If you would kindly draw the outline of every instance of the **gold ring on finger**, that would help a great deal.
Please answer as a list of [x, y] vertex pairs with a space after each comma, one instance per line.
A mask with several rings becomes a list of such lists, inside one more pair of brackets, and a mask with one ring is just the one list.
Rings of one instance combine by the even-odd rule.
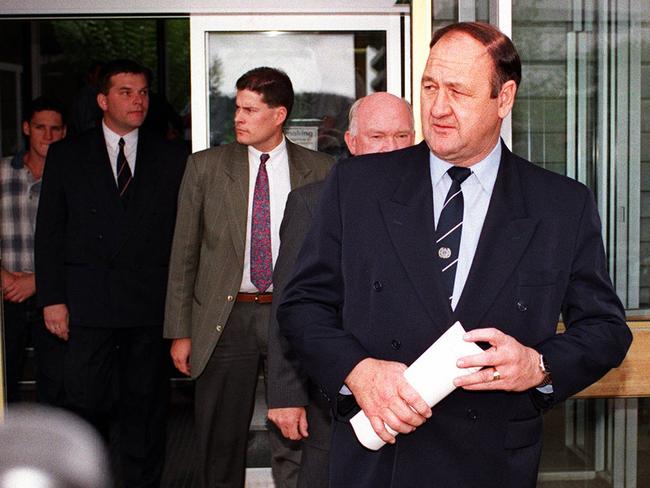
[[494, 370], [492, 377], [492, 381], [497, 381], [501, 379], [501, 376], [499, 371], [495, 369]]

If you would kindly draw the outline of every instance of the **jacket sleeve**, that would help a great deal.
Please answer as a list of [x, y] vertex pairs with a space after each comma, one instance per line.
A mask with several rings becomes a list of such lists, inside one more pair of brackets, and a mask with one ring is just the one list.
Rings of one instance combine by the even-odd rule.
[[624, 359], [632, 340], [632, 335], [626, 323], [623, 307], [614, 290], [607, 271], [605, 253], [601, 235], [601, 226], [595, 202], [589, 190], [584, 187], [585, 199], [579, 226], [576, 236], [569, 282], [562, 305], [562, 315], [566, 333], [556, 335], [536, 347], [546, 359], [551, 370], [553, 385], [553, 402], [560, 402], [598, 380], [612, 368], [617, 367]]
[[64, 263], [65, 259], [65, 236], [67, 221], [67, 211], [65, 193], [65, 185], [66, 153], [62, 144], [53, 144], [49, 149], [42, 180], [36, 223], [34, 248], [36, 277], [37, 299], [39, 306], [45, 306], [66, 303], [66, 289]]
[[177, 214], [170, 261], [170, 266], [165, 309], [164, 338], [180, 338], [191, 337], [191, 320], [194, 286], [200, 254], [200, 249], [203, 232], [203, 199], [204, 187], [201, 173], [195, 155], [190, 155], [187, 162], [179, 193]]
[[[269, 325], [268, 350], [268, 381], [267, 400], [270, 408], [276, 408], [306, 406], [308, 401], [307, 377], [300, 367], [286, 339], [282, 336], [276, 316], [279, 300], [274, 300], [272, 307], [271, 319]], [[309, 208], [300, 191], [294, 191], [289, 194], [280, 230], [280, 239], [281, 243], [273, 274], [273, 288], [275, 297], [281, 297], [296, 262], [298, 252], [303, 241], [311, 219]]]
[[297, 354], [302, 366], [317, 385], [326, 398], [333, 403], [345, 379], [354, 366], [369, 355], [354, 336], [343, 328], [340, 313], [344, 305], [345, 286], [341, 260], [342, 250], [341, 246], [344, 230], [341, 214], [341, 203], [339, 199], [339, 175], [341, 165], [336, 165], [327, 179], [309, 231], [300, 251], [294, 272], [283, 294], [277, 316], [281, 330]]

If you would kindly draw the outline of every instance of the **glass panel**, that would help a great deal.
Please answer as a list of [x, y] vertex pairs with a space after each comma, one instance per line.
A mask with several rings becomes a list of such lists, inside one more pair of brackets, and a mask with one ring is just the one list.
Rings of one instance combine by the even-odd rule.
[[544, 416], [543, 447], [538, 488], [550, 488], [560, 486], [593, 487], [610, 485], [597, 483], [591, 484], [586, 480], [581, 480], [574, 484], [563, 484], [572, 478], [595, 478], [596, 467], [595, 450], [605, 449], [606, 439], [599, 440], [603, 445], [595, 446], [596, 435], [595, 430], [596, 402], [599, 409], [603, 410], [603, 400], [597, 402], [581, 400], [568, 400], [566, 404], [555, 407]]
[[234, 141], [233, 122], [235, 87], [236, 80], [249, 69], [260, 66], [269, 66], [283, 69], [291, 78], [295, 93], [295, 102], [287, 127], [287, 134], [289, 138], [308, 147], [340, 157], [346, 153], [343, 135], [347, 127], [347, 113], [354, 100], [369, 93], [386, 90], [386, 36], [384, 32], [280, 32], [271, 31], [256, 33], [210, 33], [208, 39], [209, 75], [209, 91], [210, 146], [214, 146]]
[[490, 14], [490, 0], [432, 0], [433, 31], [453, 22], [462, 21], [474, 21], [489, 22]]
[[609, 269], [617, 291], [627, 309], [635, 316], [647, 317], [650, 306], [650, 146], [647, 142], [650, 129], [650, 79], [650, 5], [646, 2], [618, 2], [615, 8], [609, 8], [607, 3], [521, 0], [513, 3], [513, 38], [523, 61], [523, 80], [513, 112], [513, 144], [515, 152], [546, 168], [575, 178], [591, 187], [597, 197], [609, 259]]
[[172, 107], [174, 112], [180, 116], [178, 122], [181, 127], [174, 127], [174, 130], [180, 130], [182, 137], [185, 141], [191, 141], [190, 81], [189, 22], [185, 19], [171, 19], [163, 21], [165, 26], [165, 59], [166, 73], [165, 92], [168, 100]]
[[156, 27], [154, 19], [72, 19], [70, 20], [38, 21], [40, 41], [40, 81], [42, 93], [51, 96], [55, 96], [70, 103], [69, 135], [73, 135], [95, 125], [102, 114], [96, 106], [96, 73], [100, 64], [111, 59], [126, 58], [137, 60], [157, 74]]
[[637, 13], [640, 21], [639, 32], [641, 55], [640, 81], [641, 99], [640, 112], [641, 116], [640, 131], [640, 190], [641, 194], [640, 217], [640, 281], [639, 307], [646, 311], [638, 313], [650, 321], [650, 5], [646, 2], [642, 2], [641, 11]]
[[636, 474], [638, 483], [637, 484], [638, 488], [648, 485], [650, 482], [650, 398], [638, 398], [638, 416], [637, 420], [638, 426], [637, 470]]
[[[631, 315], [648, 316], [642, 309], [650, 307], [650, 148], [646, 141], [650, 129], [648, 77], [650, 62], [650, 4], [635, 2], [617, 2], [613, 9], [608, 2], [576, 2], [520, 0], [513, 2], [513, 38], [523, 61], [523, 80], [513, 112], [513, 145], [515, 151], [540, 165], [584, 182], [594, 191], [602, 218], [611, 275], [618, 294]], [[609, 399], [605, 400], [572, 400], [552, 410], [545, 418], [544, 443], [539, 486], [576, 488], [627, 487], [646, 486], [648, 478], [648, 399]]]
[[[26, 27], [28, 23], [22, 20], [8, 21], [0, 20], [0, 42], [0, 58], [0, 157], [12, 155], [24, 146], [20, 124], [22, 116], [23, 99], [20, 91], [22, 85], [24, 69], [21, 65], [23, 61], [23, 52], [20, 47], [25, 45], [28, 37]], [[18, 85], [15, 83], [18, 76]]]
[[20, 126], [20, 118], [16, 116], [20, 113], [20, 97], [16, 90], [20, 81], [19, 66], [5, 65], [0, 65], [0, 152], [2, 157], [12, 155], [23, 148], [22, 134]]
[[433, 19], [432, 26], [432, 30], [434, 31], [451, 23], [458, 21], [458, 0], [432, 0], [432, 15]]
[[[513, 40], [522, 59], [522, 71], [523, 79], [518, 91], [517, 98], [513, 111], [513, 140], [514, 152], [538, 164], [559, 173], [566, 174], [567, 151], [566, 146], [567, 108], [567, 32], [571, 30], [571, 7], [565, 2], [555, 2], [555, 8], [541, 8], [541, 4], [532, 0], [527, 0], [513, 4]], [[595, 93], [591, 92], [592, 104], [595, 99]]]
[[648, 428], [650, 417], [650, 398], [631, 399], [606, 399], [570, 400], [547, 413], [544, 418], [543, 449], [538, 488], [630, 488], [647, 486], [650, 475], [650, 432]]

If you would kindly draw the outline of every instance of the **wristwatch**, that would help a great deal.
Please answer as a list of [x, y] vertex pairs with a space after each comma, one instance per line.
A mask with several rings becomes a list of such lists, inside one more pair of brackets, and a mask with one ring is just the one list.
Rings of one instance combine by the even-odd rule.
[[546, 386], [552, 384], [551, 372], [547, 362], [542, 354], [540, 354], [539, 359], [539, 366], [541, 370], [544, 375], [544, 379], [542, 381], [537, 387], [538, 388]]

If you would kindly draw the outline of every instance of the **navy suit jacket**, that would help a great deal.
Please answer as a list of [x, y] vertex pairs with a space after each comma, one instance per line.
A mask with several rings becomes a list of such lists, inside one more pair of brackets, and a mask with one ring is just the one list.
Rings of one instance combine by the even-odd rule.
[[[434, 222], [428, 146], [424, 143], [391, 153], [364, 156], [336, 166], [327, 180], [320, 205], [279, 308], [279, 323], [305, 368], [337, 411], [336, 398], [346, 376], [361, 359], [371, 357], [410, 364], [457, 319], [466, 329], [496, 327], [545, 355], [553, 374], [554, 402], [561, 401], [585, 388], [622, 361], [632, 339], [621, 306], [608, 276], [598, 214], [591, 192], [581, 183], [545, 170], [513, 155], [504, 145], [498, 175], [469, 276], [455, 311], [450, 310], [434, 254]], [[333, 487], [384, 487], [461, 486], [465, 488], [535, 487], [541, 447], [543, 396], [534, 390], [522, 392], [475, 392], [457, 390], [433, 408], [433, 416], [412, 434], [398, 436], [396, 444], [371, 453], [358, 443], [345, 417], [334, 421], [331, 451], [331, 482]], [[555, 335], [560, 311], [567, 329], [563, 335]]]
[[112, 327], [162, 325], [171, 245], [175, 222], [178, 192], [188, 154], [183, 146], [165, 140], [143, 129], [139, 130], [135, 172], [127, 208], [121, 204], [101, 126], [75, 137], [64, 139], [50, 147], [45, 168], [37, 218], [35, 245], [37, 295], [40, 306], [63, 303], [68, 305], [71, 326]]

